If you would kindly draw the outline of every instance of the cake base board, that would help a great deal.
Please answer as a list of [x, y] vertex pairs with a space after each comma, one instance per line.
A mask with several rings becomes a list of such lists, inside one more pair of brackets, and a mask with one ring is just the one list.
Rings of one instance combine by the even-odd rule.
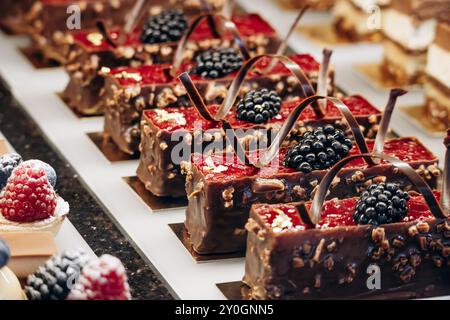
[[193, 248], [190, 241], [188, 232], [186, 230], [184, 223], [176, 223], [174, 224], [169, 224], [169, 226], [183, 245], [187, 250], [193, 259], [198, 263], [229, 259], [243, 258], [245, 256], [245, 252], [240, 252], [225, 254], [221, 254], [201, 255], [196, 252]]
[[135, 160], [139, 159], [139, 154], [131, 155], [123, 152], [109, 139], [104, 137], [103, 132], [92, 132], [87, 134], [91, 141], [96, 145], [99, 150], [105, 157], [109, 162], [117, 162]]
[[241, 281], [235, 281], [233, 282], [229, 282], [216, 284], [216, 286], [228, 300], [250, 300], [249, 289], [250, 288]]
[[186, 197], [158, 197], [154, 195], [149, 191], [145, 188], [144, 184], [140, 181], [138, 177], [134, 176], [130, 177], [124, 177], [123, 179], [127, 184], [152, 211], [159, 211], [178, 208], [182, 208], [186, 207], [188, 202]]
[[372, 43], [377, 41], [367, 39], [356, 42], [344, 37], [339, 35], [334, 28], [333, 24], [330, 22], [324, 22], [326, 23], [313, 24], [309, 24], [301, 26], [298, 30], [299, 33], [314, 43], [322, 47], [329, 47], [358, 44], [363, 43]]
[[82, 114], [73, 108], [70, 107], [70, 106], [64, 98], [62, 92], [57, 92], [56, 94], [64, 104], [77, 118], [81, 119], [86, 118], [91, 118], [104, 116], [101, 114], [92, 114], [90, 115]]
[[399, 108], [409, 119], [415, 126], [424, 132], [428, 135], [433, 137], [440, 138], [444, 136], [445, 132], [437, 129], [435, 125], [430, 121], [430, 117], [425, 112], [425, 107], [422, 105], [418, 105], [414, 106], [406, 106]]
[[382, 71], [380, 63], [371, 63], [367, 64], [359, 64], [354, 66], [357, 71], [357, 74], [376, 89], [379, 90], [388, 90], [394, 88], [403, 88], [410, 91], [413, 90], [420, 89], [420, 86], [416, 85], [407, 85], [400, 83], [398, 83], [387, 77], [385, 75]]
[[22, 48], [18, 48], [18, 49], [28, 60], [36, 69], [43, 69], [59, 67], [61, 65], [55, 61], [45, 59], [40, 51], [32, 47], [20, 47]]

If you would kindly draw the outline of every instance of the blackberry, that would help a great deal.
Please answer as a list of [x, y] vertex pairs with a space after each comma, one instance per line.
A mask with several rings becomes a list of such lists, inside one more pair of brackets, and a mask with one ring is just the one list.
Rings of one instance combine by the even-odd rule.
[[170, 42], [174, 41], [178, 41], [184, 34], [188, 26], [188, 22], [186, 16], [179, 10], [168, 10], [160, 13], [160, 14], [150, 17], [144, 26], [141, 35], [141, 41], [146, 44], [153, 44]]
[[392, 183], [371, 184], [368, 189], [362, 193], [358, 202], [353, 216], [354, 220], [357, 224], [370, 224], [375, 225], [399, 222], [405, 217], [408, 211], [407, 202], [410, 198], [409, 194], [401, 189], [398, 184]]
[[281, 105], [282, 100], [279, 96], [275, 91], [270, 91], [266, 88], [259, 90], [253, 90], [249, 92], [238, 102], [237, 107], [237, 118], [240, 120], [256, 123], [260, 123], [265, 122], [272, 118], [279, 113]]
[[65, 300], [68, 296], [71, 290], [79, 276], [83, 267], [88, 261], [87, 255], [81, 251], [67, 251], [54, 257], [46, 262], [45, 266], [38, 267], [38, 270], [27, 278], [26, 285], [24, 290], [29, 300]]
[[14, 168], [19, 165], [22, 161], [22, 157], [19, 155], [15, 153], [11, 153], [9, 154], [3, 155], [0, 159], [0, 188], [3, 189], [6, 185], [6, 183]]
[[8, 262], [10, 258], [10, 251], [8, 246], [4, 240], [0, 239], [0, 269], [4, 267]]
[[307, 173], [308, 173], [314, 170], [323, 170], [329, 168], [343, 158], [347, 156], [353, 145], [351, 140], [346, 137], [341, 129], [336, 129], [333, 125], [326, 125], [323, 127], [319, 127], [312, 131], [307, 131], [301, 135], [298, 142], [287, 152], [284, 162], [285, 166]]
[[193, 73], [198, 75], [204, 78], [213, 79], [219, 78], [227, 75], [237, 70], [242, 66], [243, 60], [239, 53], [233, 48], [221, 48], [217, 49], [213, 49], [205, 51], [197, 55], [195, 59], [196, 65], [194, 66]]

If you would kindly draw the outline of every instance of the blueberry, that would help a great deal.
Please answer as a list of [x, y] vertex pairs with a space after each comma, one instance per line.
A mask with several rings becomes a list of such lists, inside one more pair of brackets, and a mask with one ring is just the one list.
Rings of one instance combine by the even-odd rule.
[[14, 168], [19, 165], [22, 161], [22, 157], [19, 155], [15, 153], [9, 153], [11, 154], [6, 154], [1, 157], [0, 158], [0, 188], [3, 189], [6, 185], [6, 183]]
[[8, 262], [10, 258], [10, 251], [8, 246], [4, 240], [0, 239], [0, 269], [6, 265], [7, 265]]
[[52, 186], [53, 187], [55, 187], [57, 179], [57, 176], [55, 170], [48, 164], [40, 160], [28, 160], [24, 163], [33, 163], [38, 166], [43, 168], [46, 174], [47, 178]]

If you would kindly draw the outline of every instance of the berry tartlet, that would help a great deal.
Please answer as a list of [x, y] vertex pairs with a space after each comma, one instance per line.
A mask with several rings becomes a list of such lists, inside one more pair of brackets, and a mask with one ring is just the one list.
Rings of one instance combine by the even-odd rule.
[[[104, 81], [101, 75], [101, 71], [115, 68], [122, 66], [134, 66], [167, 63], [172, 63], [178, 46], [183, 35], [189, 31], [189, 21], [187, 16], [178, 10], [167, 10], [150, 17], [146, 23], [127, 36], [122, 44], [118, 40], [122, 34], [119, 28], [109, 32], [114, 43], [109, 42], [99, 31], [84, 31], [73, 34], [73, 43], [68, 50], [69, 54], [66, 69], [70, 76], [70, 81], [63, 94], [64, 98], [68, 104], [81, 114], [97, 114], [103, 111], [102, 102], [97, 99], [103, 87]], [[231, 19], [249, 51], [258, 54], [275, 51], [279, 41], [275, 30], [260, 16], [256, 14], [237, 15]], [[219, 36], [215, 35], [218, 31], [212, 30], [206, 19], [198, 17], [199, 23], [189, 38], [183, 56], [190, 59], [194, 57], [197, 52], [215, 48], [223, 48], [230, 47], [233, 43], [231, 33], [223, 33]], [[215, 15], [215, 23], [220, 24], [219, 17]]]
[[10, 257], [10, 252], [9, 248], [7, 244], [4, 240], [0, 239], [0, 300], [25, 300], [25, 296], [23, 292], [19, 281], [17, 277], [6, 265], [8, 264]]
[[[56, 175], [54, 170], [49, 165], [37, 160], [30, 160], [16, 164], [11, 172], [3, 189], [0, 194], [0, 232], [46, 231], [56, 234], [59, 230], [65, 217], [69, 212], [69, 204], [57, 195], [52, 184], [56, 183]], [[1, 173], [9, 173], [8, 165], [6, 170]]]
[[125, 269], [120, 260], [110, 255], [104, 255], [99, 258], [90, 259], [83, 251], [66, 251], [56, 255], [39, 268], [32, 274], [28, 276], [24, 290], [29, 300], [130, 300], [131, 296]]
[[[378, 154], [377, 156], [392, 163], [399, 171], [410, 179], [421, 193], [407, 192], [397, 184], [389, 182], [373, 183], [362, 192], [359, 198], [325, 200], [328, 189], [338, 171], [357, 157], [351, 157], [341, 161], [324, 177], [312, 202], [304, 202], [284, 204], [256, 204], [252, 206], [247, 226], [248, 236], [245, 274], [244, 278], [246, 297], [256, 299], [393, 299], [423, 298], [450, 294], [450, 269], [450, 218], [448, 172], [450, 154], [446, 155], [445, 182], [442, 191], [432, 191], [412, 167], [397, 159]], [[446, 145], [450, 148], [448, 139]], [[368, 158], [374, 155], [366, 154]]]
[[[298, 118], [310, 103], [321, 98], [314, 96], [303, 100], [290, 115], [266, 152], [260, 150], [246, 155], [246, 148], [235, 138], [229, 139], [231, 131], [227, 132], [227, 137], [236, 150], [234, 153], [192, 154], [190, 162], [182, 163], [182, 169], [186, 177], [186, 192], [189, 200], [186, 212], [185, 226], [194, 250], [200, 254], [215, 254], [237, 252], [245, 249], [246, 233], [244, 227], [252, 203], [280, 203], [309, 200], [317, 191], [319, 183], [335, 163], [349, 156], [376, 151], [401, 159], [409, 164], [423, 176], [431, 187], [436, 187], [437, 181], [440, 171], [437, 166], [438, 160], [420, 141], [412, 137], [385, 140], [390, 114], [386, 111], [381, 122], [379, 131], [375, 140], [364, 139], [357, 122], [342, 102], [335, 98], [329, 98], [343, 114], [353, 134], [348, 134], [329, 125], [304, 132], [290, 143], [283, 143]], [[415, 188], [410, 181], [398, 173], [398, 168], [384, 161], [377, 163], [366, 160], [356, 159], [342, 170], [333, 182], [332, 196], [346, 198], [355, 196], [368, 185], [375, 182], [390, 181], [408, 190]], [[392, 111], [397, 96], [403, 92], [393, 90], [386, 109]]]

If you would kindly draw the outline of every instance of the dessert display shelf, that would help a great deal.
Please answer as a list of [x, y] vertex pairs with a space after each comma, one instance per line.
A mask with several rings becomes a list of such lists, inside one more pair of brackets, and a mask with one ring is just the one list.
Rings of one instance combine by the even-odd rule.
[[[79, 118], [67, 107], [57, 94], [62, 92], [69, 78], [62, 68], [36, 69], [17, 48], [24, 43], [21, 37], [11, 37], [0, 33], [0, 74], [9, 85], [16, 99], [38, 125], [57, 151], [64, 156], [87, 186], [92, 191], [108, 212], [110, 217], [120, 229], [134, 244], [147, 261], [163, 279], [175, 297], [182, 299], [226, 299], [216, 284], [235, 281], [244, 275], [244, 258], [233, 258], [196, 263], [170, 227], [184, 222], [185, 216], [185, 207], [151, 211], [123, 179], [135, 176], [139, 161], [134, 159], [114, 162], [108, 161], [89, 137], [87, 133], [103, 131], [103, 117]], [[349, 49], [336, 50], [333, 63], [336, 67], [337, 84], [350, 94], [361, 94], [377, 107], [385, 104], [386, 95], [375, 91], [356, 76], [352, 70], [352, 65], [356, 62], [364, 63], [381, 52], [373, 51], [371, 46], [357, 46], [358, 53], [348, 57]], [[246, 11], [256, 11], [260, 13], [271, 12], [265, 18], [276, 27], [281, 34], [285, 34], [292, 19], [287, 18], [275, 2], [267, 0], [239, 1]], [[414, 126], [404, 121], [401, 114], [398, 112], [393, 116], [392, 127], [400, 136], [415, 136], [443, 161], [442, 140], [431, 138], [417, 131]], [[289, 43], [296, 52], [309, 52], [319, 61], [321, 56], [321, 48], [304, 41], [300, 35], [294, 35]], [[415, 102], [418, 97], [414, 93], [402, 99], [402, 103]], [[73, 227], [67, 224], [61, 235], [69, 234]], [[69, 240], [63, 239], [63, 243]]]

